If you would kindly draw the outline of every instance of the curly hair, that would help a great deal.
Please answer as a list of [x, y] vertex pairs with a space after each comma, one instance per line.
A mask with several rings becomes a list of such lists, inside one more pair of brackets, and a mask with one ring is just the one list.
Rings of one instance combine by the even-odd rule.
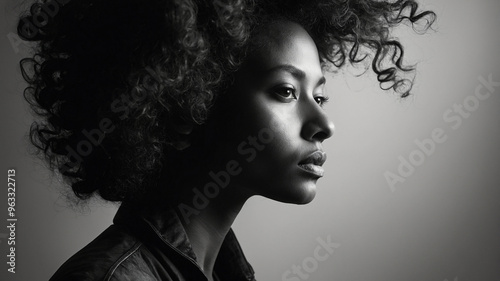
[[[316, 0], [312, 1], [262, 0], [106, 0], [43, 0], [32, 4], [30, 10], [20, 17], [17, 33], [25, 40], [36, 42], [35, 55], [21, 60], [22, 75], [29, 85], [23, 94], [39, 118], [30, 129], [31, 140], [53, 170], [59, 170], [71, 186], [77, 197], [84, 200], [96, 194], [108, 201], [131, 201], [142, 197], [155, 187], [166, 170], [173, 176], [176, 172], [171, 159], [179, 158], [183, 149], [200, 137], [200, 130], [218, 99], [232, 83], [232, 77], [244, 60], [252, 45], [252, 39], [261, 27], [279, 18], [287, 19], [301, 24], [310, 34], [317, 46], [323, 65], [343, 66], [346, 62], [355, 63], [369, 60], [381, 84], [390, 84], [383, 89], [392, 89], [405, 98], [410, 92], [411, 82], [397, 74], [413, 70], [403, 65], [403, 47], [397, 40], [390, 37], [390, 29], [403, 22], [412, 24], [424, 22], [424, 29], [430, 27], [436, 16], [432, 11], [419, 12], [417, 1], [409, 0], [386, 1], [374, 0]], [[361, 47], [367, 47], [373, 55], [361, 54]]]

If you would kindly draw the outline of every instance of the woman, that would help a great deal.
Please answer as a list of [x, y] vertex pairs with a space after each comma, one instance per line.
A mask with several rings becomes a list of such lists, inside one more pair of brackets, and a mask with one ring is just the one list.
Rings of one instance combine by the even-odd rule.
[[282, 202], [305, 204], [314, 199], [317, 180], [323, 176], [322, 164], [327, 160], [321, 144], [333, 134], [333, 126], [321, 107], [328, 99], [324, 92], [325, 72], [352, 63], [370, 61], [381, 85], [407, 97], [412, 83], [399, 75], [410, 70], [402, 65], [403, 47], [389, 36], [389, 29], [400, 22], [424, 22], [427, 28], [435, 18], [432, 12], [417, 12], [418, 6], [415, 1], [207, 1], [57, 0], [33, 4], [29, 12], [20, 19], [17, 31], [23, 39], [38, 42], [34, 57], [22, 60], [23, 75], [30, 85], [24, 94], [40, 118], [31, 128], [31, 139], [51, 166], [65, 177], [79, 203], [96, 196], [112, 202], [121, 202], [114, 224], [60, 267], [51, 280], [254, 280], [253, 270], [245, 258], [230, 226], [248, 198], [259, 195]]

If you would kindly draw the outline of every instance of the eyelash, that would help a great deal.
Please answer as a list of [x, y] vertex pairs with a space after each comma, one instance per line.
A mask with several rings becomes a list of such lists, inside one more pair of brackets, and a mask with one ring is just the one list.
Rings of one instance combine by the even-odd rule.
[[[283, 86], [285, 87], [281, 87], [274, 89], [274, 93], [285, 99], [291, 99], [289, 98], [297, 99], [296, 92], [296, 91], [293, 87]], [[314, 97], [314, 99], [319, 106], [322, 107], [329, 101], [329, 97], [325, 96], [318, 96]], [[286, 91], [287, 92], [284, 96], [282, 91]]]
[[314, 99], [318, 104], [321, 108], [322, 107], [329, 101], [329, 97], [327, 96], [316, 96], [318, 97], [314, 97]]
[[[293, 99], [297, 99], [296, 92], [296, 90], [292, 87], [286, 86], [282, 86], [284, 87], [275, 88], [273, 92], [283, 98], [287, 99], [291, 98], [292, 97]], [[282, 95], [283, 90], [288, 92], [284, 95]], [[292, 93], [288, 93], [289, 90]], [[291, 94], [291, 97], [290, 96]]]

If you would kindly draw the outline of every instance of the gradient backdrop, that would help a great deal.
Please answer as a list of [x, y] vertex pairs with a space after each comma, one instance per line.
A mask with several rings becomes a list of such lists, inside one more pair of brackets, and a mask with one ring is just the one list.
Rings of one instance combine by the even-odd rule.
[[[414, 35], [409, 28], [401, 28], [397, 34], [406, 46], [408, 62], [419, 62], [417, 78], [412, 97], [402, 101], [391, 93], [381, 91], [371, 72], [360, 78], [353, 77], [354, 70], [330, 76], [327, 85], [331, 101], [326, 108], [336, 126], [335, 135], [324, 144], [329, 156], [326, 166], [327, 175], [319, 181], [317, 198], [307, 206], [286, 205], [261, 198], [253, 198], [248, 202], [234, 226], [247, 256], [256, 271], [258, 280], [371, 281], [494, 281], [500, 278], [500, 85], [480, 89], [483, 94], [491, 92], [489, 97], [479, 100], [473, 96], [482, 78], [500, 82], [500, 0], [428, 0], [422, 2], [439, 15], [434, 30], [422, 36]], [[64, 199], [58, 191], [62, 186], [57, 177], [51, 176], [40, 162], [29, 156], [26, 134], [32, 118], [21, 94], [24, 86], [17, 63], [26, 53], [26, 46], [18, 43], [13, 33], [20, 4], [13, 0], [2, 0], [0, 14], [0, 127], [0, 174], [3, 178], [0, 190], [0, 280], [46, 280], [71, 255], [90, 241], [111, 223], [116, 207], [100, 203], [76, 212], [67, 207]], [[17, 215], [16, 242], [16, 274], [7, 273], [7, 169], [16, 168]], [[337, 248], [321, 261], [314, 258], [315, 249], [322, 244], [318, 240], [332, 241]], [[433, 149], [425, 155], [416, 142], [429, 142], [435, 130], [442, 133]], [[399, 174], [398, 167], [406, 161], [411, 164], [393, 186], [385, 179], [388, 173]], [[302, 275], [292, 273], [294, 265], [302, 267]], [[455, 110], [464, 105], [462, 115]]]

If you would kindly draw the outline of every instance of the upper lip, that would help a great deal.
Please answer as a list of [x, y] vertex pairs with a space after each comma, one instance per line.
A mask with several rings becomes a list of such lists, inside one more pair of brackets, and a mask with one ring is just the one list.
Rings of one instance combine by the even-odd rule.
[[302, 164], [313, 164], [318, 166], [322, 166], [325, 162], [327, 158], [327, 157], [326, 153], [320, 150], [319, 150], [312, 153], [299, 163], [299, 165]]

